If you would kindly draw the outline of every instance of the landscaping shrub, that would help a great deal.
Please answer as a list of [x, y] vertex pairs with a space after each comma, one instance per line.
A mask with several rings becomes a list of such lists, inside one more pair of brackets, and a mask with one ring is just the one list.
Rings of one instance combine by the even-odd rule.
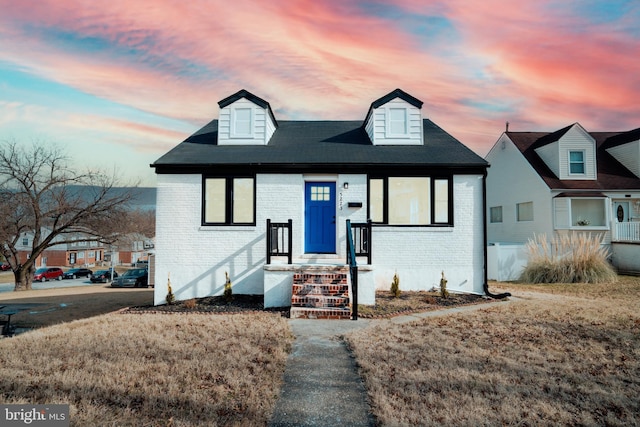
[[401, 293], [400, 288], [400, 283], [399, 278], [396, 271], [393, 277], [390, 290], [391, 294], [395, 297], [399, 297]]
[[592, 235], [584, 233], [570, 233], [554, 237], [550, 242], [545, 235], [538, 235], [528, 241], [526, 247], [528, 254], [528, 263], [521, 276], [521, 281], [532, 283], [596, 283], [616, 281], [617, 275], [607, 260], [609, 251], [601, 245], [602, 234]]
[[166, 296], [166, 300], [167, 304], [171, 305], [172, 304], [175, 302], [175, 296], [172, 291], [170, 279], [170, 276], [168, 276], [168, 281], [167, 285], [168, 287], [168, 291]]
[[441, 297], [445, 299], [449, 297], [449, 293], [446, 286], [447, 282], [448, 282], [446, 278], [445, 279], [444, 271], [442, 271], [442, 273], [440, 283], [440, 293]]
[[227, 302], [231, 302], [233, 299], [232, 285], [228, 272], [225, 272], [226, 279], [223, 296]]

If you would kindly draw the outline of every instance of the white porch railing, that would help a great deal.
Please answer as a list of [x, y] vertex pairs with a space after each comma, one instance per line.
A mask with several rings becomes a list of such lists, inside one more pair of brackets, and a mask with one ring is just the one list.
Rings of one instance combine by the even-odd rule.
[[622, 242], [620, 241], [629, 242], [636, 242], [640, 243], [640, 222], [634, 221], [632, 222], [614, 222], [612, 228], [613, 232], [612, 241]]

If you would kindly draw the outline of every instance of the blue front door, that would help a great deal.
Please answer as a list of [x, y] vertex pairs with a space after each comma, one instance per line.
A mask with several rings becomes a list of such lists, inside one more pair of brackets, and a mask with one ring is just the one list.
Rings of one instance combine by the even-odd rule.
[[305, 253], [336, 253], [336, 203], [335, 199], [336, 187], [334, 182], [307, 182], [305, 185]]

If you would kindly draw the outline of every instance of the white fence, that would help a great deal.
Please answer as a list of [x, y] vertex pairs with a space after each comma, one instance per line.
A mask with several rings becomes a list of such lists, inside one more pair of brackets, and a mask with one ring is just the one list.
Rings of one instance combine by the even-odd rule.
[[489, 280], [506, 281], [511, 281], [518, 280], [527, 263], [527, 253], [524, 244], [493, 243], [488, 246], [487, 251], [487, 272]]
[[614, 223], [612, 228], [613, 232], [612, 240], [620, 242], [640, 242], [640, 222], [634, 221], [632, 222], [618, 222]]

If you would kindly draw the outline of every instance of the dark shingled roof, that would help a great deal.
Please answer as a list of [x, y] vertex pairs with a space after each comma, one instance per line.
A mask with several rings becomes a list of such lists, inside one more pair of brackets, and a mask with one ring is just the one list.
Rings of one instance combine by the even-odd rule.
[[547, 185], [550, 189], [583, 190], [623, 190], [640, 189], [640, 179], [608, 153], [605, 148], [611, 148], [611, 141], [618, 145], [618, 139], [628, 142], [636, 140], [640, 137], [638, 129], [628, 132], [588, 132], [596, 141], [597, 175], [597, 181], [589, 180], [560, 180], [547, 166], [534, 149], [557, 140], [569, 130], [573, 125], [552, 133], [544, 132], [506, 132], [507, 135]]
[[485, 170], [488, 163], [430, 120], [423, 119], [424, 145], [372, 145], [361, 121], [281, 121], [268, 145], [217, 145], [218, 133], [218, 120], [213, 120], [152, 164], [157, 173], [171, 173], [177, 171], [215, 167], [250, 167], [254, 170], [276, 171], [280, 169], [309, 171], [313, 170], [342, 169], [367, 171], [384, 168], [422, 168], [426, 171], [437, 168], [471, 169], [476, 172]]

